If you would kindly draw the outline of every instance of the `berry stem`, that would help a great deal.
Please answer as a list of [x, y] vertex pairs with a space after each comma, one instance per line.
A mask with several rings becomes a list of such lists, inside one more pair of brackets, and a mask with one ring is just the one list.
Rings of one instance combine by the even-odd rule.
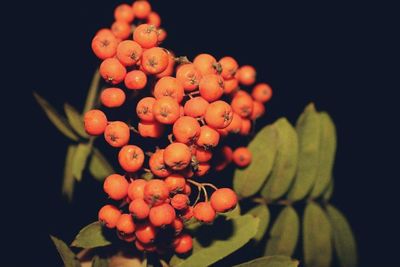
[[168, 137], [169, 142], [172, 143], [173, 143], [173, 141], [172, 134], [169, 134]]
[[208, 186], [214, 189], [214, 190], [218, 190], [218, 188], [214, 185], [210, 183], [202, 183], [203, 186]]
[[139, 134], [139, 132], [135, 127], [131, 126], [128, 128], [135, 133], [138, 134]]

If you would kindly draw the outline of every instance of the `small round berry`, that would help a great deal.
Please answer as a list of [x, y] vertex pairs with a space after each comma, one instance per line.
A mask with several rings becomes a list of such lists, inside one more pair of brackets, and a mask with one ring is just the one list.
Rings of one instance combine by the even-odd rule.
[[182, 116], [174, 123], [173, 128], [173, 134], [176, 140], [176, 141], [187, 144], [194, 143], [197, 139], [200, 134], [200, 125], [198, 121], [192, 117], [188, 116]]
[[152, 122], [143, 122], [143, 121], [138, 123], [138, 128], [139, 134], [143, 137], [154, 138], [158, 138], [162, 137], [165, 128], [164, 125], [156, 121]]
[[181, 83], [178, 79], [175, 78], [170, 76], [166, 76], [157, 81], [155, 85], [153, 94], [157, 100], [158, 99], [167, 96], [174, 98], [179, 104], [183, 100], [184, 91], [183, 87]]
[[196, 143], [199, 146], [204, 148], [205, 149], [209, 149], [217, 146], [219, 142], [220, 138], [220, 134], [217, 131], [210, 127], [206, 125], [202, 126], [201, 125], [200, 133], [199, 137]]
[[193, 207], [189, 206], [187, 208], [179, 212], [179, 215], [182, 220], [186, 221], [190, 220], [193, 216]]
[[154, 206], [159, 205], [165, 202], [165, 200], [169, 197], [169, 193], [170, 193], [166, 184], [163, 180], [157, 179], [153, 179], [149, 181], [145, 184], [144, 191], [144, 199], [149, 205]]
[[173, 170], [181, 170], [187, 167], [189, 164], [191, 160], [191, 152], [189, 148], [186, 144], [176, 142], [167, 146], [164, 151], [164, 160], [165, 164], [171, 168]]
[[176, 194], [171, 200], [171, 204], [175, 209], [179, 210], [183, 210], [187, 208], [190, 203], [189, 197], [185, 194]]
[[203, 76], [210, 74], [217, 74], [220, 69], [220, 65], [212, 55], [206, 54], [199, 54], [194, 58], [193, 63]]
[[259, 118], [263, 115], [264, 115], [265, 111], [265, 107], [263, 103], [257, 101], [253, 101], [253, 107], [252, 112], [250, 118], [253, 120], [255, 120]]
[[271, 86], [265, 83], [262, 83], [258, 84], [254, 87], [252, 93], [252, 97], [255, 98], [253, 99], [262, 103], [268, 102], [271, 98], [273, 93]]
[[137, 180], [132, 180], [128, 187], [128, 197], [132, 200], [139, 199], [143, 199], [144, 197], [144, 188], [147, 182], [146, 180], [142, 179], [135, 179]]
[[112, 84], [117, 84], [123, 81], [125, 77], [126, 73], [126, 68], [115, 58], [107, 58], [101, 63], [99, 71], [102, 77], [108, 82]]
[[170, 175], [171, 173], [169, 169], [166, 166], [164, 162], [164, 149], [159, 149], [161, 150], [158, 150], [150, 157], [149, 164], [150, 169], [153, 174], [159, 177], [166, 177]]
[[151, 12], [152, 9], [150, 4], [148, 1], [142, 0], [138, 0], [140, 1], [135, 1], [132, 6], [132, 9], [135, 17], [139, 19], [144, 19], [148, 17]]
[[146, 223], [142, 223], [137, 225], [135, 234], [137, 238], [141, 243], [145, 244], [149, 244], [153, 242], [155, 240], [157, 231], [156, 232], [156, 228], [149, 223], [147, 221]]
[[236, 134], [240, 132], [242, 125], [242, 119], [237, 113], [233, 112], [232, 121], [225, 129], [228, 133], [231, 133]]
[[166, 70], [169, 65], [169, 57], [168, 53], [165, 49], [158, 47], [155, 47], [145, 50], [142, 55], [141, 66], [146, 73], [151, 74], [158, 74]]
[[196, 158], [199, 163], [205, 163], [211, 160], [212, 159], [213, 153], [209, 150], [204, 149], [202, 148], [198, 148], [195, 153]]
[[237, 61], [233, 58], [228, 56], [229, 57], [224, 57], [219, 60], [219, 62], [222, 68], [221, 76], [225, 79], [230, 79], [234, 78], [235, 75], [239, 66], [238, 65]]
[[137, 104], [136, 109], [136, 113], [141, 120], [144, 121], [149, 122], [153, 122], [154, 120], [153, 110], [153, 106], [156, 100], [154, 97], [143, 97]]
[[105, 205], [99, 210], [98, 217], [99, 221], [105, 226], [110, 229], [115, 228], [119, 218], [121, 215], [121, 213], [115, 206], [111, 205]]
[[224, 101], [220, 100], [219, 100], [210, 104], [207, 108], [204, 118], [207, 124], [208, 125], [213, 128], [218, 129], [226, 128], [231, 123], [233, 118], [233, 114], [232, 109], [230, 105]]
[[245, 147], [240, 147], [236, 149], [235, 149], [233, 153], [233, 160], [237, 166], [238, 165], [240, 167], [244, 167], [248, 166], [251, 162], [252, 158], [252, 155], [249, 149]]
[[165, 178], [165, 180], [164, 180], [171, 194], [175, 194], [179, 192], [183, 191], [186, 184], [186, 179], [180, 174], [174, 173]]
[[111, 199], [116, 200], [121, 200], [127, 196], [129, 183], [128, 182], [125, 178], [124, 176], [116, 174], [110, 174], [104, 181], [103, 188], [104, 190]]
[[183, 254], [187, 253], [192, 250], [193, 245], [193, 241], [191, 236], [188, 234], [183, 234], [177, 237], [176, 238], [173, 243], [174, 247], [174, 252], [178, 254]]
[[172, 224], [176, 216], [176, 214], [174, 208], [169, 204], [165, 203], [151, 208], [150, 211], [149, 216], [149, 220], [153, 226], [158, 227], [163, 227], [166, 225]]
[[208, 173], [211, 168], [211, 165], [207, 162], [205, 163], [200, 163], [197, 165], [197, 169], [195, 173], [198, 177], [200, 177], [204, 176]]
[[224, 80], [224, 94], [230, 94], [238, 90], [239, 83], [237, 79], [235, 78], [231, 78], [233, 79]]
[[123, 122], [119, 121], [116, 121], [109, 123], [105, 129], [104, 134], [105, 140], [113, 147], [121, 147], [125, 145], [129, 142], [130, 134], [130, 130], [127, 124]]
[[108, 30], [109, 31], [103, 31], [103, 33], [99, 34], [96, 35], [93, 39], [91, 45], [92, 49], [94, 53], [98, 58], [103, 60], [109, 58], [113, 57], [116, 54], [117, 50], [118, 42], [116, 38], [112, 33], [112, 32]]
[[210, 74], [203, 76], [204, 77], [200, 80], [199, 87], [200, 95], [206, 100], [210, 102], [216, 101], [216, 100], [220, 99], [224, 92], [224, 82], [221, 76], [214, 74]]
[[122, 106], [125, 101], [126, 97], [124, 91], [119, 88], [106, 88], [101, 92], [100, 99], [102, 104], [106, 107], [110, 108], [114, 108]]
[[243, 135], [245, 136], [250, 134], [250, 132], [252, 125], [250, 120], [248, 119], [246, 119], [242, 118], [242, 123], [241, 128], [239, 133], [241, 134], [239, 135]]
[[85, 113], [84, 118], [84, 123], [85, 131], [90, 135], [95, 136], [103, 134], [107, 126], [108, 121], [106, 115], [102, 111], [94, 109], [89, 111]]
[[134, 18], [134, 14], [133, 10], [131, 6], [127, 4], [121, 4], [116, 7], [114, 11], [114, 17], [116, 21], [120, 21], [128, 23], [130, 23], [132, 22]]
[[148, 17], [147, 18], [147, 24], [153, 25], [158, 28], [161, 24], [161, 19], [158, 13], [157, 13], [153, 11], [154, 12], [149, 13]]
[[193, 216], [199, 221], [206, 223], [212, 223], [214, 220], [216, 216], [216, 213], [209, 202], [200, 202], [196, 204], [193, 210]]
[[149, 215], [150, 211], [150, 207], [148, 205], [143, 199], [139, 198], [132, 200], [129, 205], [129, 210], [133, 217], [138, 220], [142, 220], [146, 219]]
[[245, 65], [241, 67], [240, 67], [237, 73], [237, 77], [240, 83], [244, 85], [249, 86], [253, 84], [255, 82], [256, 78], [256, 71], [253, 66]]
[[232, 100], [231, 104], [233, 111], [239, 115], [244, 118], [250, 117], [253, 107], [253, 102], [252, 97], [248, 94], [244, 92], [237, 95], [235, 95]]
[[184, 113], [187, 117], [188, 116], [195, 118], [199, 118], [205, 115], [206, 110], [209, 104], [203, 97], [199, 96], [197, 97], [195, 97], [187, 101], [184, 106]]
[[128, 39], [131, 34], [131, 27], [129, 23], [122, 21], [116, 21], [112, 24], [111, 29], [112, 33], [118, 38], [122, 40]]
[[119, 163], [124, 170], [128, 172], [135, 172], [142, 168], [144, 161], [144, 154], [143, 150], [139, 147], [134, 145], [127, 145], [123, 147], [122, 147], [118, 155], [118, 159]]
[[161, 123], [166, 124], [173, 124], [180, 116], [180, 107], [177, 101], [169, 96], [165, 96], [160, 98], [156, 100], [153, 106], [153, 114], [156, 120]]
[[127, 40], [123, 41], [118, 44], [116, 56], [119, 61], [125, 66], [132, 66], [136, 64], [140, 59], [142, 55], [143, 51], [142, 47], [136, 42], [131, 40]]
[[116, 225], [117, 230], [122, 233], [128, 235], [133, 234], [135, 230], [135, 224], [134, 224], [132, 216], [129, 214], [122, 214], [119, 218]]
[[217, 190], [211, 195], [210, 201], [211, 205], [216, 212], [226, 212], [236, 207], [238, 199], [236, 194], [232, 189], [228, 188], [221, 188]]
[[198, 71], [194, 64], [183, 64], [178, 67], [176, 74], [176, 78], [181, 82], [183, 86], [185, 91], [192, 91], [198, 88], [200, 80], [202, 79], [202, 75], [201, 75], [200, 71]]
[[179, 235], [182, 231], [184, 227], [184, 225], [181, 219], [179, 218], [175, 218], [171, 225], [173, 227], [175, 234], [175, 235]]

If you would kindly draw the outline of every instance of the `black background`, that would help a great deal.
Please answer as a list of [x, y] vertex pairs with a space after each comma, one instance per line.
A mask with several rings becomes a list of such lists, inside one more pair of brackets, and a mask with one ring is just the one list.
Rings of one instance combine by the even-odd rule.
[[[398, 118], [398, 98], [394, 96], [400, 88], [395, 76], [399, 76], [398, 63], [395, 59], [395, 38], [398, 33], [398, 23], [395, 19], [395, 8], [383, 3], [350, 2], [258, 1], [205, 1], [152, 1], [155, 10], [161, 14], [168, 36], [165, 46], [172, 49], [179, 55], [186, 55], [190, 58], [201, 52], [209, 52], [218, 58], [231, 54], [242, 64], [252, 64], [257, 68], [259, 81], [268, 81], [274, 89], [274, 98], [268, 105], [264, 124], [269, 123], [281, 116], [287, 116], [293, 123], [307, 103], [314, 101], [318, 109], [328, 111], [336, 122], [339, 144], [335, 169], [336, 186], [333, 201], [348, 217], [356, 234], [362, 266], [396, 266], [398, 242], [397, 193], [398, 132], [395, 128]], [[50, 233], [70, 241], [75, 232], [96, 217], [97, 211], [93, 207], [100, 206], [105, 197], [99, 194], [101, 186], [87, 179], [77, 190], [77, 197], [71, 207], [60, 196], [61, 180], [65, 149], [68, 142], [48, 121], [33, 99], [31, 91], [36, 90], [60, 110], [65, 101], [81, 108], [91, 76], [98, 62], [90, 48], [91, 37], [100, 28], [112, 24], [114, 6], [123, 1], [90, 1], [23, 1], [3, 8], [2, 25], [2, 75], [2, 138], [3, 148], [1, 196], [2, 245], [8, 248], [1, 261], [0, 266], [54, 266], [62, 263], [48, 237]]]

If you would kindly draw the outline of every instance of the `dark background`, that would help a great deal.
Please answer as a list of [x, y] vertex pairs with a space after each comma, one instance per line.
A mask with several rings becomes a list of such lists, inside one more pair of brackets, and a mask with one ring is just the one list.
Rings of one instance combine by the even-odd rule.
[[[396, 128], [399, 84], [394, 78], [399, 76], [398, 63], [394, 58], [399, 25], [395, 18], [395, 8], [383, 3], [347, 2], [261, 1], [152, 1], [155, 10], [161, 14], [168, 36], [165, 46], [172, 49], [179, 55], [186, 55], [190, 58], [201, 52], [209, 52], [218, 58], [231, 54], [242, 64], [252, 64], [257, 68], [259, 81], [268, 81], [274, 89], [274, 97], [267, 107], [266, 125], [282, 115], [294, 121], [307, 103], [314, 101], [318, 109], [328, 111], [336, 122], [338, 134], [338, 147], [335, 171], [335, 190], [333, 201], [348, 217], [356, 234], [362, 266], [395, 266], [398, 260], [397, 250], [398, 246], [398, 186], [398, 132]], [[3, 160], [1, 220], [2, 224], [2, 246], [9, 248], [1, 260], [0, 266], [56, 266], [62, 263], [48, 237], [50, 233], [70, 241], [74, 233], [95, 218], [97, 213], [93, 206], [100, 206], [104, 198], [99, 193], [100, 185], [87, 179], [77, 189], [75, 202], [70, 206], [60, 196], [61, 181], [64, 155], [68, 142], [48, 121], [33, 99], [31, 91], [36, 90], [60, 110], [65, 100], [81, 109], [93, 71], [98, 63], [90, 48], [91, 37], [100, 28], [112, 24], [114, 6], [123, 1], [90, 1], [19, 1], [3, 8], [2, 38], [2, 86], [1, 92]], [[84, 197], [85, 189], [92, 193]]]

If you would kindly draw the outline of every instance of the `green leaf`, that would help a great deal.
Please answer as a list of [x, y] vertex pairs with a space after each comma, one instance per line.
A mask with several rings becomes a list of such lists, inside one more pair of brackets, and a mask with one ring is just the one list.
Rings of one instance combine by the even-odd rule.
[[328, 186], [323, 194], [322, 198], [324, 199], [322, 200], [329, 201], [332, 196], [334, 188], [334, 180], [333, 177], [330, 181], [330, 182]]
[[71, 201], [73, 196], [75, 179], [74, 178], [72, 171], [72, 166], [73, 160], [77, 146], [75, 145], [69, 145], [67, 151], [65, 162], [64, 171], [62, 190], [63, 195], [65, 195], [69, 201]]
[[299, 149], [299, 155], [297, 173], [293, 184], [288, 194], [289, 200], [294, 201], [303, 199], [310, 191], [316, 179], [317, 175], [319, 160], [320, 127], [320, 117], [315, 109], [314, 104], [308, 105], [296, 124], [296, 130], [298, 135]]
[[86, 100], [83, 112], [84, 115], [87, 111], [92, 110], [96, 102], [98, 96], [98, 92], [101, 79], [101, 77], [98, 69], [97, 68], [93, 76]]
[[106, 177], [115, 172], [113, 168], [102, 153], [96, 148], [93, 148], [92, 156], [89, 163], [89, 170], [91, 174], [92, 174], [94, 178], [100, 181], [103, 181]]
[[344, 215], [341, 212], [331, 205], [327, 205], [326, 209], [328, 217], [331, 223], [332, 228], [335, 251], [339, 262], [341, 267], [353, 267], [357, 266], [357, 251], [355, 239], [350, 226]]
[[277, 218], [271, 229], [265, 252], [265, 256], [279, 255], [292, 256], [297, 244], [299, 236], [299, 232], [300, 224], [299, 218], [294, 208], [290, 206], [286, 206], [280, 213]]
[[80, 113], [72, 106], [67, 103], [65, 103], [64, 106], [64, 110], [67, 116], [68, 121], [71, 126], [76, 133], [78, 133], [81, 137], [85, 138], [89, 138], [89, 136], [86, 132], [84, 128], [83, 118], [82, 117]]
[[336, 130], [335, 126], [330, 116], [325, 112], [319, 113], [321, 126], [320, 133], [319, 163], [316, 181], [310, 195], [313, 198], [319, 197], [329, 185], [331, 179], [335, 156], [337, 143]]
[[299, 261], [291, 259], [290, 257], [285, 256], [281, 256], [277, 255], [279, 256], [267, 256], [255, 259], [251, 261], [236, 265], [233, 267], [296, 267], [299, 265]]
[[57, 129], [67, 137], [74, 141], [78, 141], [79, 137], [74, 133], [68, 124], [65, 118], [59, 114], [58, 113], [47, 101], [34, 91], [34, 96], [36, 100], [44, 111], [47, 116], [51, 122], [55, 125]]
[[111, 244], [112, 243], [108, 240], [107, 240], [103, 233], [103, 229], [100, 223], [101, 222], [94, 222], [81, 229], [77, 236], [76, 236], [74, 241], [72, 242], [71, 246], [83, 248], [92, 248], [106, 246]]
[[268, 207], [265, 205], [261, 205], [261, 204], [256, 206], [247, 212], [247, 213], [260, 220], [259, 223], [258, 227], [257, 232], [254, 238], [257, 242], [261, 240], [264, 236], [268, 227], [270, 219], [270, 213]]
[[224, 229], [224, 227], [228, 228], [230, 224], [233, 224], [233, 233], [228, 237], [224, 239], [213, 240], [211, 244], [203, 246], [199, 243], [197, 244], [201, 247], [195, 247], [192, 254], [183, 261], [175, 260], [171, 261], [171, 266], [188, 267], [199, 267], [208, 266], [220, 260], [234, 252], [243, 246], [255, 236], [257, 230], [259, 219], [253, 217], [249, 215], [244, 215], [231, 220], [225, 221], [218, 226], [218, 229]]
[[239, 203], [237, 203], [236, 207], [232, 210], [228, 212], [220, 214], [226, 217], [228, 219], [233, 219], [241, 216], [241, 209]]
[[108, 259], [104, 258], [101, 258], [97, 255], [93, 257], [92, 262], [92, 267], [108, 267], [109, 263], [108, 265]]
[[292, 125], [288, 122], [286, 118], [281, 118], [274, 123], [278, 135], [277, 148], [277, 152], [271, 174], [261, 191], [261, 195], [266, 199], [270, 201], [275, 200], [279, 198], [286, 193], [290, 186], [296, 173], [298, 158], [298, 143], [297, 134]]
[[61, 240], [55, 237], [50, 235], [50, 237], [55, 245], [58, 251], [59, 255], [60, 255], [65, 266], [66, 267], [80, 267], [81, 265], [76, 256], [66, 244]]
[[72, 165], [72, 169], [73, 175], [79, 182], [82, 178], [82, 173], [86, 165], [87, 160], [91, 152], [92, 148], [92, 146], [88, 143], [79, 143], [75, 153]]
[[304, 265], [307, 267], [325, 267], [330, 266], [332, 258], [332, 251], [331, 226], [329, 221], [325, 213], [319, 205], [313, 202], [309, 202], [305, 209], [303, 220], [303, 239], [304, 261]]
[[247, 168], [235, 170], [233, 181], [233, 188], [240, 197], [248, 197], [255, 194], [261, 188], [271, 171], [275, 159], [277, 138], [276, 130], [274, 125], [270, 125], [263, 128], [250, 143], [248, 147], [252, 154], [252, 163]]

